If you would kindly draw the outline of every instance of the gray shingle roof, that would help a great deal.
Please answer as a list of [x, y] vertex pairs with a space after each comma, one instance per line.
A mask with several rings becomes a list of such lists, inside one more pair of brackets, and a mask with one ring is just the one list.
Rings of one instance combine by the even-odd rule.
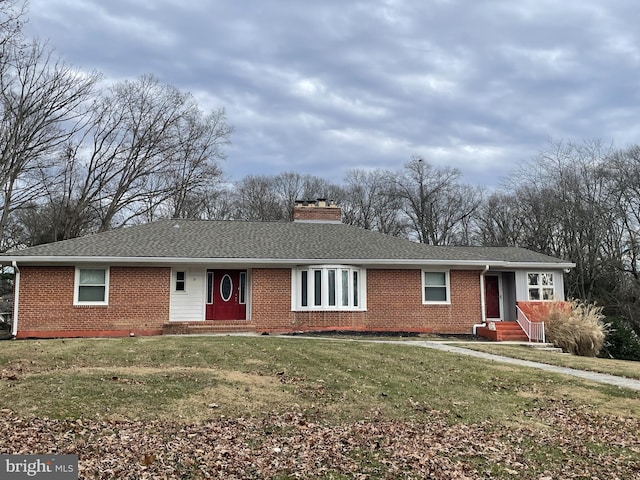
[[38, 261], [60, 261], [90, 257], [123, 259], [143, 261], [147, 259], [219, 259], [241, 261], [265, 261], [330, 260], [363, 263], [404, 263], [408, 261], [464, 264], [497, 263], [550, 263], [559, 267], [568, 265], [565, 261], [516, 247], [470, 247], [430, 246], [338, 223], [287, 222], [200, 221], [194, 220], [164, 220], [146, 224], [33, 247], [4, 254], [5, 260], [27, 261], [31, 263]]

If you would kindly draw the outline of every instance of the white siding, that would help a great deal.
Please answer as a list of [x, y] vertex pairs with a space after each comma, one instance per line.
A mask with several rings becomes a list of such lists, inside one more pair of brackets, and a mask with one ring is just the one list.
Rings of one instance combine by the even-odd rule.
[[[171, 284], [170, 321], [203, 321], [205, 318], [205, 295], [206, 269], [198, 269], [183, 267], [172, 267]], [[176, 291], [175, 286], [175, 275], [177, 271], [185, 271], [185, 292]]]

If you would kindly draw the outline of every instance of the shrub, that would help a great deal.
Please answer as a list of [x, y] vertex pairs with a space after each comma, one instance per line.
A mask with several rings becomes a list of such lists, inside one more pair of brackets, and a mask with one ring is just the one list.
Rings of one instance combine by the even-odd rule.
[[624, 318], [612, 317], [607, 317], [607, 324], [608, 331], [603, 351], [600, 356], [623, 360], [631, 360], [640, 361], [640, 337], [633, 329], [628, 321]]
[[546, 313], [540, 315], [544, 319], [546, 336], [549, 341], [566, 352], [581, 356], [596, 356], [603, 347], [608, 327], [603, 323], [604, 316], [600, 307], [575, 300], [568, 302], [557, 302], [546, 307]]

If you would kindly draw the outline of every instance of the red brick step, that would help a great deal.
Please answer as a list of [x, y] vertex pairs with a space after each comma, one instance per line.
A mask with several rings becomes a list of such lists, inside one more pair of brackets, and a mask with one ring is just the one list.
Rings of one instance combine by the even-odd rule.
[[494, 326], [494, 328], [486, 327], [478, 327], [476, 331], [477, 335], [493, 341], [528, 341], [528, 338], [520, 326], [517, 322], [498, 321], [494, 322], [488, 322]]

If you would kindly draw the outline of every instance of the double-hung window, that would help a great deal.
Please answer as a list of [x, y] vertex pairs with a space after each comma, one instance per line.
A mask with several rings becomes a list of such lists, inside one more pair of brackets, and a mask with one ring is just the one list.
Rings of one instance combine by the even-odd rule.
[[293, 302], [292, 306], [294, 310], [364, 310], [364, 270], [349, 266], [320, 265], [316, 266], [301, 267], [293, 270]]
[[449, 271], [429, 270], [423, 270], [422, 273], [423, 300], [423, 304], [450, 304], [450, 292]]
[[176, 271], [175, 274], [175, 291], [178, 292], [185, 292], [186, 290], [186, 272], [184, 271]]
[[109, 268], [99, 268], [95, 267], [87, 268], [76, 267], [75, 274], [74, 304], [79, 305], [107, 305], [109, 296]]
[[554, 301], [554, 274], [551, 272], [535, 272], [533, 273], [528, 273], [527, 276], [528, 300], [533, 301]]

